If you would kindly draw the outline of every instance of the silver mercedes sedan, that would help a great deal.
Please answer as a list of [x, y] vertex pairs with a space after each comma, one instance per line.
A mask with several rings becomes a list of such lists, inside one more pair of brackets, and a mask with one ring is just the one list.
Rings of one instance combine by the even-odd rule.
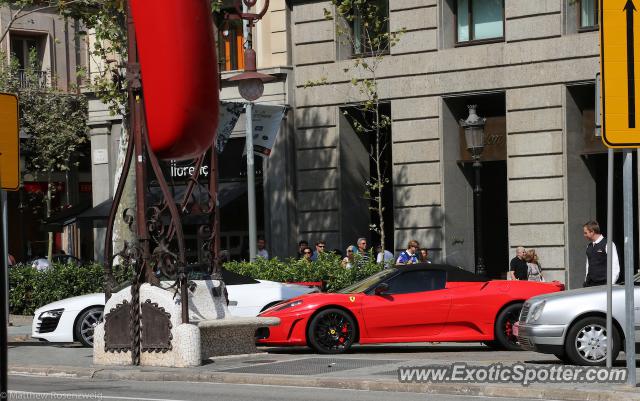
[[[625, 294], [623, 285], [613, 285], [613, 332], [610, 336], [606, 330], [606, 286], [584, 288], [541, 295], [528, 299], [523, 305], [519, 320], [514, 326], [514, 332], [522, 348], [548, 354], [553, 354], [564, 362], [580, 365], [593, 366], [606, 364], [606, 342], [613, 338], [613, 361], [624, 347], [626, 335], [625, 328]], [[635, 333], [636, 347], [640, 338], [640, 274], [634, 277]]]

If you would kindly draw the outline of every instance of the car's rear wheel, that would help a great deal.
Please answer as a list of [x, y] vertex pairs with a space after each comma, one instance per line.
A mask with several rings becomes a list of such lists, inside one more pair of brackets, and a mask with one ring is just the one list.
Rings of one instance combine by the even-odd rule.
[[93, 347], [94, 327], [103, 320], [103, 312], [104, 308], [96, 306], [88, 309], [81, 313], [76, 322], [74, 329], [75, 338], [86, 347]]
[[568, 359], [573, 363], [577, 365], [590, 366], [600, 366], [606, 364], [607, 342], [613, 337], [612, 359], [615, 360], [620, 352], [621, 341], [620, 334], [614, 325], [612, 336], [609, 336], [606, 330], [606, 318], [595, 316], [590, 316], [582, 319], [573, 324], [569, 330], [565, 342], [565, 349]]
[[515, 303], [508, 306], [501, 310], [496, 319], [494, 329], [495, 342], [496, 342], [504, 349], [513, 351], [522, 350], [518, 343], [517, 338], [513, 332], [513, 326], [518, 321], [521, 309], [522, 309], [522, 303]]
[[357, 333], [357, 328], [353, 318], [346, 312], [340, 309], [332, 308], [323, 310], [313, 317], [308, 327], [307, 334], [308, 344], [314, 349], [320, 353], [327, 354], [334, 354], [346, 352], [351, 346], [355, 340]]

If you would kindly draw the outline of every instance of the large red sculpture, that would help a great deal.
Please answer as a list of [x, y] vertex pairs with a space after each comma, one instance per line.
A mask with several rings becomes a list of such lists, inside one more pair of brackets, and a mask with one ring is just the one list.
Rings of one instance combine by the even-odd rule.
[[215, 140], [219, 105], [218, 78], [212, 20], [208, 0], [132, 0], [131, 5], [135, 26], [143, 86], [147, 126], [151, 148], [160, 159], [193, 159], [203, 153]]

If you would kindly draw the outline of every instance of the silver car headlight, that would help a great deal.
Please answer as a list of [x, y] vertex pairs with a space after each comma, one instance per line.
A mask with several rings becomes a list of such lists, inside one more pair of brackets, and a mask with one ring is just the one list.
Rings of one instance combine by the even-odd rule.
[[38, 318], [41, 320], [46, 318], [50, 318], [57, 319], [61, 316], [64, 311], [64, 309], [56, 309], [47, 311], [41, 313]]
[[534, 322], [538, 320], [540, 318], [544, 308], [546, 302], [544, 301], [534, 304], [530, 310], [528, 317], [527, 322]]

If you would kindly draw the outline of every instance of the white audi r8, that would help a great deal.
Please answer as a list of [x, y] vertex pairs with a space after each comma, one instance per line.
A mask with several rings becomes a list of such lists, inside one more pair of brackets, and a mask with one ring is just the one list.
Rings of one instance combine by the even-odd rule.
[[[86, 346], [93, 346], [93, 332], [95, 325], [102, 320], [105, 301], [104, 293], [94, 293], [60, 300], [41, 307], [35, 311], [32, 326], [32, 338], [50, 342], [62, 342], [67, 343], [77, 341]], [[320, 291], [315, 287], [310, 287], [294, 284], [287, 284], [264, 280], [255, 280], [246, 276], [224, 270], [222, 275], [227, 288], [229, 303], [228, 308], [231, 315], [243, 317], [255, 316], [279, 302], [308, 293]]]

